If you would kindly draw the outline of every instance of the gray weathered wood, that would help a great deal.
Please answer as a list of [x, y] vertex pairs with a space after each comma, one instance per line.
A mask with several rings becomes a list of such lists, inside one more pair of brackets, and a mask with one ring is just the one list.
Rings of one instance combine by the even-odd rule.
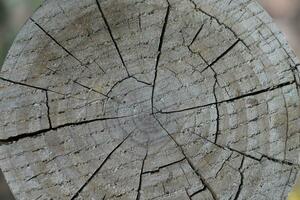
[[0, 166], [16, 198], [21, 199], [179, 199], [205, 200], [210, 199], [285, 199], [298, 175], [300, 160], [300, 131], [299, 62], [268, 15], [256, 2], [248, 0], [61, 0], [47, 0], [23, 27], [10, 50], [0, 76]]

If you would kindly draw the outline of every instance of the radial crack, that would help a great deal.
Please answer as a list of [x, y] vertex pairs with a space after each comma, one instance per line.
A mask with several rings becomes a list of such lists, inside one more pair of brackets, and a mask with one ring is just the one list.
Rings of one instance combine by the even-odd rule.
[[47, 113], [47, 117], [50, 129], [52, 129], [52, 124], [50, 116], [50, 112], [49, 101], [48, 91], [45, 91], [46, 101]]
[[289, 173], [289, 175], [286, 182], [284, 186], [284, 188], [282, 192], [281, 197], [280, 199], [284, 199], [284, 195], [286, 191], [288, 185], [293, 171], [293, 169], [291, 169]]
[[[208, 67], [209, 65], [209, 64], [205, 58], [204, 58], [200, 52], [196, 52], [191, 49], [191, 46], [195, 41], [198, 36], [202, 30], [205, 24], [202, 24], [198, 31], [196, 33], [191, 42], [187, 47], [190, 52], [194, 54], [197, 54], [204, 62]], [[203, 71], [198, 71], [201, 73], [204, 71], [202, 70]]]
[[188, 46], [189, 50], [190, 48], [190, 46], [194, 43], [201, 31], [202, 31], [205, 24], [203, 23], [198, 30], [193, 38], [191, 42]]
[[72, 126], [76, 126], [84, 124], [88, 124], [93, 122], [100, 121], [112, 120], [124, 118], [131, 117], [134, 115], [129, 115], [131, 116], [110, 117], [104, 118], [99, 118], [88, 120], [81, 121], [77, 122], [73, 122], [64, 124], [54, 127], [43, 129], [33, 132], [19, 134], [19, 135], [9, 137], [5, 139], [0, 139], [0, 145], [13, 143], [25, 138], [34, 137], [36, 137], [44, 133], [50, 132], [51, 131], [55, 131], [62, 128]]
[[16, 81], [4, 78], [5, 77], [0, 77], [0, 80], [11, 83], [18, 85], [20, 85], [31, 88], [44, 91], [48, 91], [58, 94], [65, 96], [65, 94], [54, 91], [50, 89], [44, 88], [37, 86], [32, 85], [21, 82]]
[[[202, 70], [200, 71], [201, 70], [197, 70], [200, 74], [202, 73], [209, 68], [213, 71], [215, 77], [214, 77], [216, 80], [219, 87], [221, 87], [221, 86], [217, 78], [217, 74], [218, 75], [214, 68], [213, 69], [213, 65], [208, 63], [208, 61], [204, 58], [200, 52], [196, 52], [191, 49], [190, 46], [191, 46], [195, 39], [196, 38], [194, 38], [192, 42], [192, 43], [191, 42], [189, 46], [188, 44], [188, 48], [191, 53], [196, 54], [202, 59], [207, 66]], [[229, 98], [229, 93], [225, 87], [225, 90]], [[201, 28], [198, 30], [200, 31], [203, 29]], [[197, 34], [199, 34], [198, 32], [195, 37], [198, 37], [197, 36]], [[189, 65], [193, 67], [190, 63]], [[214, 63], [213, 61], [212, 63]]]
[[147, 142], [146, 153], [143, 159], [141, 168], [140, 172], [139, 183], [138, 188], [138, 192], [136, 198], [136, 200], [140, 200], [142, 181], [142, 179], [144, 168], [145, 160], [147, 159], [148, 153], [148, 149], [149, 141]]
[[207, 69], [212, 67], [214, 65], [220, 60], [228, 54], [240, 41], [239, 39], [235, 42], [227, 49], [214, 60], [206, 67], [200, 72], [202, 73], [207, 70]]
[[[26, 87], [32, 88], [38, 90], [50, 92], [63, 96], [67, 96], [71, 98], [82, 100], [86, 100], [84, 99], [78, 98], [71, 96], [68, 94], [66, 94], [52, 90], [53, 89], [44, 88], [37, 86], [32, 85], [21, 82], [16, 81], [8, 79], [1, 77], [0, 76], [0, 80], [14, 84], [19, 85]], [[73, 82], [75, 81], [70, 79], [68, 79]]]
[[274, 162], [277, 163], [290, 166], [294, 166], [300, 168], [300, 165], [286, 160], [282, 160], [270, 157], [270, 156], [263, 154], [259, 153], [261, 156], [258, 158], [249, 154], [243, 152], [239, 150], [238, 150], [226, 145], [227, 146], [223, 146], [219, 144], [215, 143], [207, 138], [204, 137], [198, 134], [194, 133], [193, 134], [198, 136], [200, 138], [222, 149], [227, 150], [238, 153], [239, 154], [243, 156], [259, 162], [261, 162], [264, 158], [266, 159]]
[[214, 200], [216, 200], [218, 199], [216, 194], [205, 179], [199, 172], [196, 168], [192, 162], [186, 154], [182, 147], [172, 135], [168, 131], [156, 117], [157, 116], [153, 115], [154, 119], [157, 121], [160, 126], [167, 134], [173, 141], [179, 149], [192, 169], [194, 172], [199, 178], [204, 186], [208, 189], [212, 196]]
[[80, 63], [80, 65], [88, 69], [88, 66], [85, 64], [73, 54], [61, 44], [48, 32], [38, 23], [32, 18], [30, 16], [30, 20], [41, 30], [53, 41], [59, 46], [69, 55], [74, 58], [74, 59]]
[[201, 189], [196, 191], [190, 195], [191, 198], [196, 195], [208, 189], [206, 188], [208, 187], [204, 187]]
[[194, 1], [195, 0], [189, 0], [193, 5], [195, 10], [198, 11], [199, 11], [207, 16], [212, 19], [215, 19], [218, 24], [221, 25], [222, 25], [231, 32], [232, 32], [232, 34], [242, 42], [247, 49], [249, 49], [248, 45], [246, 45], [246, 44], [238, 35], [234, 30], [233, 32], [233, 29], [226, 24], [222, 22], [215, 16], [214, 16], [211, 14], [205, 11], [199, 7], [197, 5]]
[[154, 93], [156, 81], [158, 73], [158, 69], [159, 61], [161, 56], [161, 52], [163, 43], [166, 30], [169, 17], [170, 11], [170, 4], [168, 0], [167, 1], [168, 5], [167, 7], [166, 14], [164, 19], [164, 23], [162, 29], [160, 38], [159, 42], [158, 53], [156, 58], [155, 69], [154, 79], [153, 81], [152, 88], [151, 101], [152, 115], [154, 112]]
[[241, 165], [239, 166], [238, 171], [240, 175], [240, 181], [238, 189], [233, 200], [237, 200], [238, 199], [242, 189], [244, 182], [244, 177], [242, 169], [244, 162], [245, 158], [243, 155]]
[[215, 176], [215, 178], [216, 178], [225, 165], [227, 161], [230, 161], [228, 160], [232, 157], [233, 153], [232, 151], [231, 154], [226, 158], [217, 172]]
[[129, 137], [133, 132], [131, 132], [110, 152], [104, 160], [99, 166], [85, 182], [77, 191], [72, 197], [71, 200], [74, 200], [80, 193], [88, 184], [96, 175], [101, 169], [105, 163], [109, 160], [112, 155]]
[[125, 69], [128, 76], [130, 76], [130, 74], [123, 58], [121, 54], [120, 50], [114, 37], [112, 33], [112, 31], [108, 22], [101, 7], [99, 0], [96, 0], [96, 3], [101, 15], [104, 22], [108, 31], [112, 41], [116, 49], [121, 61], [123, 66]]
[[[213, 67], [214, 64], [229, 52], [238, 42], [237, 40], [236, 43], [235, 43], [224, 52], [210, 64], [208, 62], [202, 55], [200, 52], [196, 52], [191, 49], [191, 45], [192, 45], [203, 28], [204, 24], [201, 25], [203, 26], [201, 26], [192, 40], [192, 42], [187, 46], [190, 52], [199, 56], [204, 62], [207, 66], [202, 70], [201, 71], [197, 70], [200, 74], [202, 73], [209, 68], [213, 71], [214, 75], [214, 77], [216, 80], [218, 85], [221, 87], [221, 86], [217, 78], [217, 73]], [[225, 87], [225, 90], [229, 98], [229, 93]], [[191, 66], [193, 65], [188, 64]]]
[[215, 82], [213, 88], [213, 93], [215, 101], [216, 112], [217, 116], [216, 120], [216, 124], [215, 139], [215, 143], [217, 143], [218, 136], [219, 134], [219, 120], [220, 122], [219, 106], [218, 101], [216, 93], [216, 86], [218, 81], [217, 80], [217, 75], [215, 72], [214, 79], [215, 77]]
[[155, 170], [151, 170], [143, 172], [143, 174], [147, 174], [150, 173], [151, 174], [159, 172], [160, 170], [167, 167], [181, 162], [185, 160], [187, 158], [183, 157], [182, 159], [169, 163], [165, 165], [160, 166], [156, 169]]
[[220, 101], [216, 103], [215, 102], [202, 105], [196, 106], [191, 107], [178, 110], [168, 111], [161, 111], [161, 110], [156, 113], [161, 114], [169, 114], [183, 112], [192, 110], [202, 108], [207, 107], [218, 104], [233, 102], [237, 100], [252, 96], [258, 95], [264, 93], [288, 86], [296, 83], [295, 82], [293, 79], [293, 81], [285, 82], [275, 86], [273, 86], [263, 89], [248, 93], [232, 98], [225, 100]]
[[261, 154], [261, 156], [258, 160], [258, 161], [262, 161], [263, 157], [264, 158], [271, 161], [282, 164], [290, 166], [295, 166], [300, 167], [300, 166], [299, 164], [295, 164], [295, 163], [285, 160], [277, 159], [264, 154]]

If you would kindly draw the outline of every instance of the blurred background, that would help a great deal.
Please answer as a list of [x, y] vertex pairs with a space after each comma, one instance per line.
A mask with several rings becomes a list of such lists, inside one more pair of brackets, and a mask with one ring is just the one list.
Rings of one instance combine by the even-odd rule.
[[0, 66], [2, 66], [4, 59], [9, 48], [18, 31], [22, 26], [24, 23], [37, 7], [41, 4], [42, 0], [0, 0]]
[[[8, 50], [12, 43], [17, 33], [24, 23], [28, 18], [40, 4], [44, 0], [0, 0], [0, 70]], [[277, 24], [284, 33], [295, 53], [300, 57], [300, 0], [258, 0], [261, 4], [269, 13], [274, 19]], [[0, 170], [0, 200], [12, 200], [14, 199], [10, 191]], [[290, 196], [289, 200], [300, 200], [300, 186], [295, 188], [293, 193]]]

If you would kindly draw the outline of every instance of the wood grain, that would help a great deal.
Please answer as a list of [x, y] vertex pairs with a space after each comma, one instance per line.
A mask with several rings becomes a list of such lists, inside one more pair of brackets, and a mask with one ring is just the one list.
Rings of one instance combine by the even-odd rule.
[[4, 63], [0, 77], [0, 165], [16, 199], [173, 199], [207, 200], [212, 199], [285, 199], [299, 174], [300, 158], [300, 133], [299, 62], [285, 40], [268, 15], [256, 2], [247, 0], [125, 0], [47, 0], [26, 23], [19, 33]]

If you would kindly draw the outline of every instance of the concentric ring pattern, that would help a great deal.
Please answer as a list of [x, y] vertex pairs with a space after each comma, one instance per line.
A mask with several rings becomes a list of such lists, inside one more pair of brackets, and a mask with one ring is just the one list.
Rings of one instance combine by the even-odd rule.
[[43, 4], [27, 22], [18, 35], [4, 63], [0, 78], [0, 165], [11, 188], [17, 199], [138, 199], [190, 199], [194, 200], [221, 199], [285, 199], [298, 175], [300, 160], [300, 129], [299, 62], [266, 12], [255, 2], [247, 0], [51, 0], [45, 0]]

